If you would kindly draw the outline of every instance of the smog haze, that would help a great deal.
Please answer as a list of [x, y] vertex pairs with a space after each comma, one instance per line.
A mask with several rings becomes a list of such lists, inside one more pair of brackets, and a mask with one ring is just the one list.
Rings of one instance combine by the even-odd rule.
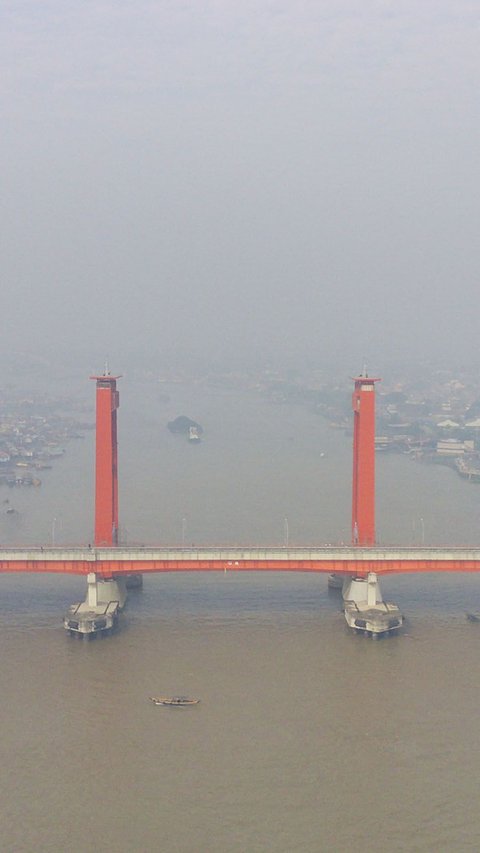
[[122, 368], [129, 359], [150, 359], [155, 365], [209, 362], [225, 365], [267, 361], [289, 364], [304, 360], [358, 365], [433, 356], [443, 360], [477, 359], [478, 267], [478, 4], [462, 0], [387, 1], [315, 0], [252, 2], [119, 0], [102, 2], [6, 1], [2, 11], [3, 321], [1, 352], [18, 351], [101, 366], [106, 357]]

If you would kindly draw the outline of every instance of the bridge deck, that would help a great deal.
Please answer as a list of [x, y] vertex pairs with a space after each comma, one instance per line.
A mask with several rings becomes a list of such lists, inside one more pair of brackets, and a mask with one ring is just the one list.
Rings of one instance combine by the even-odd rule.
[[98, 548], [81, 546], [77, 547], [0, 548], [0, 572], [48, 572], [72, 574], [86, 574], [93, 572], [106, 577], [137, 572], [246, 571], [280, 571], [311, 572], [365, 575], [368, 571], [380, 574], [414, 572], [480, 572], [480, 548], [467, 547], [365, 547], [339, 546], [275, 548], [257, 547], [209, 547], [187, 548], [140, 546]]

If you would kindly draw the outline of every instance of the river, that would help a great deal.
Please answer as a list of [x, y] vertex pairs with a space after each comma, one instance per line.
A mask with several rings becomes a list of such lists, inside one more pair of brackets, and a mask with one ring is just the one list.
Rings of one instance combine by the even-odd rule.
[[[131, 593], [119, 633], [102, 641], [83, 643], [65, 636], [60, 620], [68, 605], [84, 596], [85, 579], [3, 575], [0, 580], [1, 703], [0, 794], [2, 805], [2, 849], [9, 851], [176, 851], [180, 853], [360, 851], [478, 851], [479, 845], [478, 791], [480, 779], [478, 652], [480, 627], [465, 620], [465, 610], [480, 608], [480, 582], [474, 575], [382, 578], [382, 590], [407, 616], [403, 634], [376, 642], [350, 633], [344, 624], [339, 597], [328, 592], [325, 576], [206, 574], [146, 577], [143, 591]], [[121, 533], [126, 542], [190, 544], [304, 544], [349, 541], [351, 439], [305, 408], [269, 403], [253, 392], [221, 390], [204, 385], [135, 383], [127, 377], [120, 381], [119, 440]], [[466, 482], [444, 467], [417, 464], [402, 456], [377, 456], [377, 522], [380, 542], [475, 544], [479, 541], [480, 487]], [[83, 439], [69, 442], [65, 456], [43, 474], [40, 489], [3, 489], [19, 513], [0, 517], [2, 542], [91, 542], [93, 523], [93, 431]], [[193, 446], [166, 430], [166, 422], [179, 414], [189, 414], [206, 428], [201, 445]], [[200, 696], [201, 704], [188, 710], [153, 707], [147, 696], [174, 693]]]

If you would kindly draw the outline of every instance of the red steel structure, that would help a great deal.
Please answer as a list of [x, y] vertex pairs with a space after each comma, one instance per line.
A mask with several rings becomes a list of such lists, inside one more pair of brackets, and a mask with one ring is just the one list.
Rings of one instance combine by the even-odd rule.
[[354, 415], [353, 448], [352, 513], [352, 544], [363, 546], [371, 546], [375, 544], [375, 383], [381, 380], [374, 378], [370, 378], [366, 375], [354, 378], [355, 385], [352, 397], [352, 407]]
[[480, 572], [480, 548], [443, 547], [389, 547], [329, 546], [318, 548], [217, 548], [201, 547], [197, 548], [125, 547], [95, 548], [58, 546], [53, 548], [30, 547], [0, 549], [0, 572], [57, 573], [77, 575], [86, 575], [92, 572], [105, 579], [134, 573], [231, 572], [285, 571], [303, 573], [333, 573], [361, 577], [372, 571], [379, 575], [405, 573]]
[[104, 375], [89, 377], [96, 381], [96, 461], [95, 492], [95, 525], [94, 540], [95, 546], [118, 545], [118, 461], [117, 438], [117, 410], [119, 406], [119, 396], [116, 386], [116, 381], [121, 377], [110, 375], [106, 367]]

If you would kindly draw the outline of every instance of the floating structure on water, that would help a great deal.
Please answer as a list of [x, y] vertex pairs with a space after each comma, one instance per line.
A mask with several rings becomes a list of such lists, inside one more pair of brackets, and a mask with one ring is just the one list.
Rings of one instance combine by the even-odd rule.
[[186, 696], [175, 696], [170, 698], [164, 697], [150, 697], [150, 700], [156, 705], [168, 706], [181, 707], [194, 705], [199, 704], [200, 700], [199, 699], [184, 697]]
[[473, 465], [463, 458], [460, 457], [455, 459], [455, 466], [458, 473], [464, 478], [472, 482], [480, 482], [480, 468]]

